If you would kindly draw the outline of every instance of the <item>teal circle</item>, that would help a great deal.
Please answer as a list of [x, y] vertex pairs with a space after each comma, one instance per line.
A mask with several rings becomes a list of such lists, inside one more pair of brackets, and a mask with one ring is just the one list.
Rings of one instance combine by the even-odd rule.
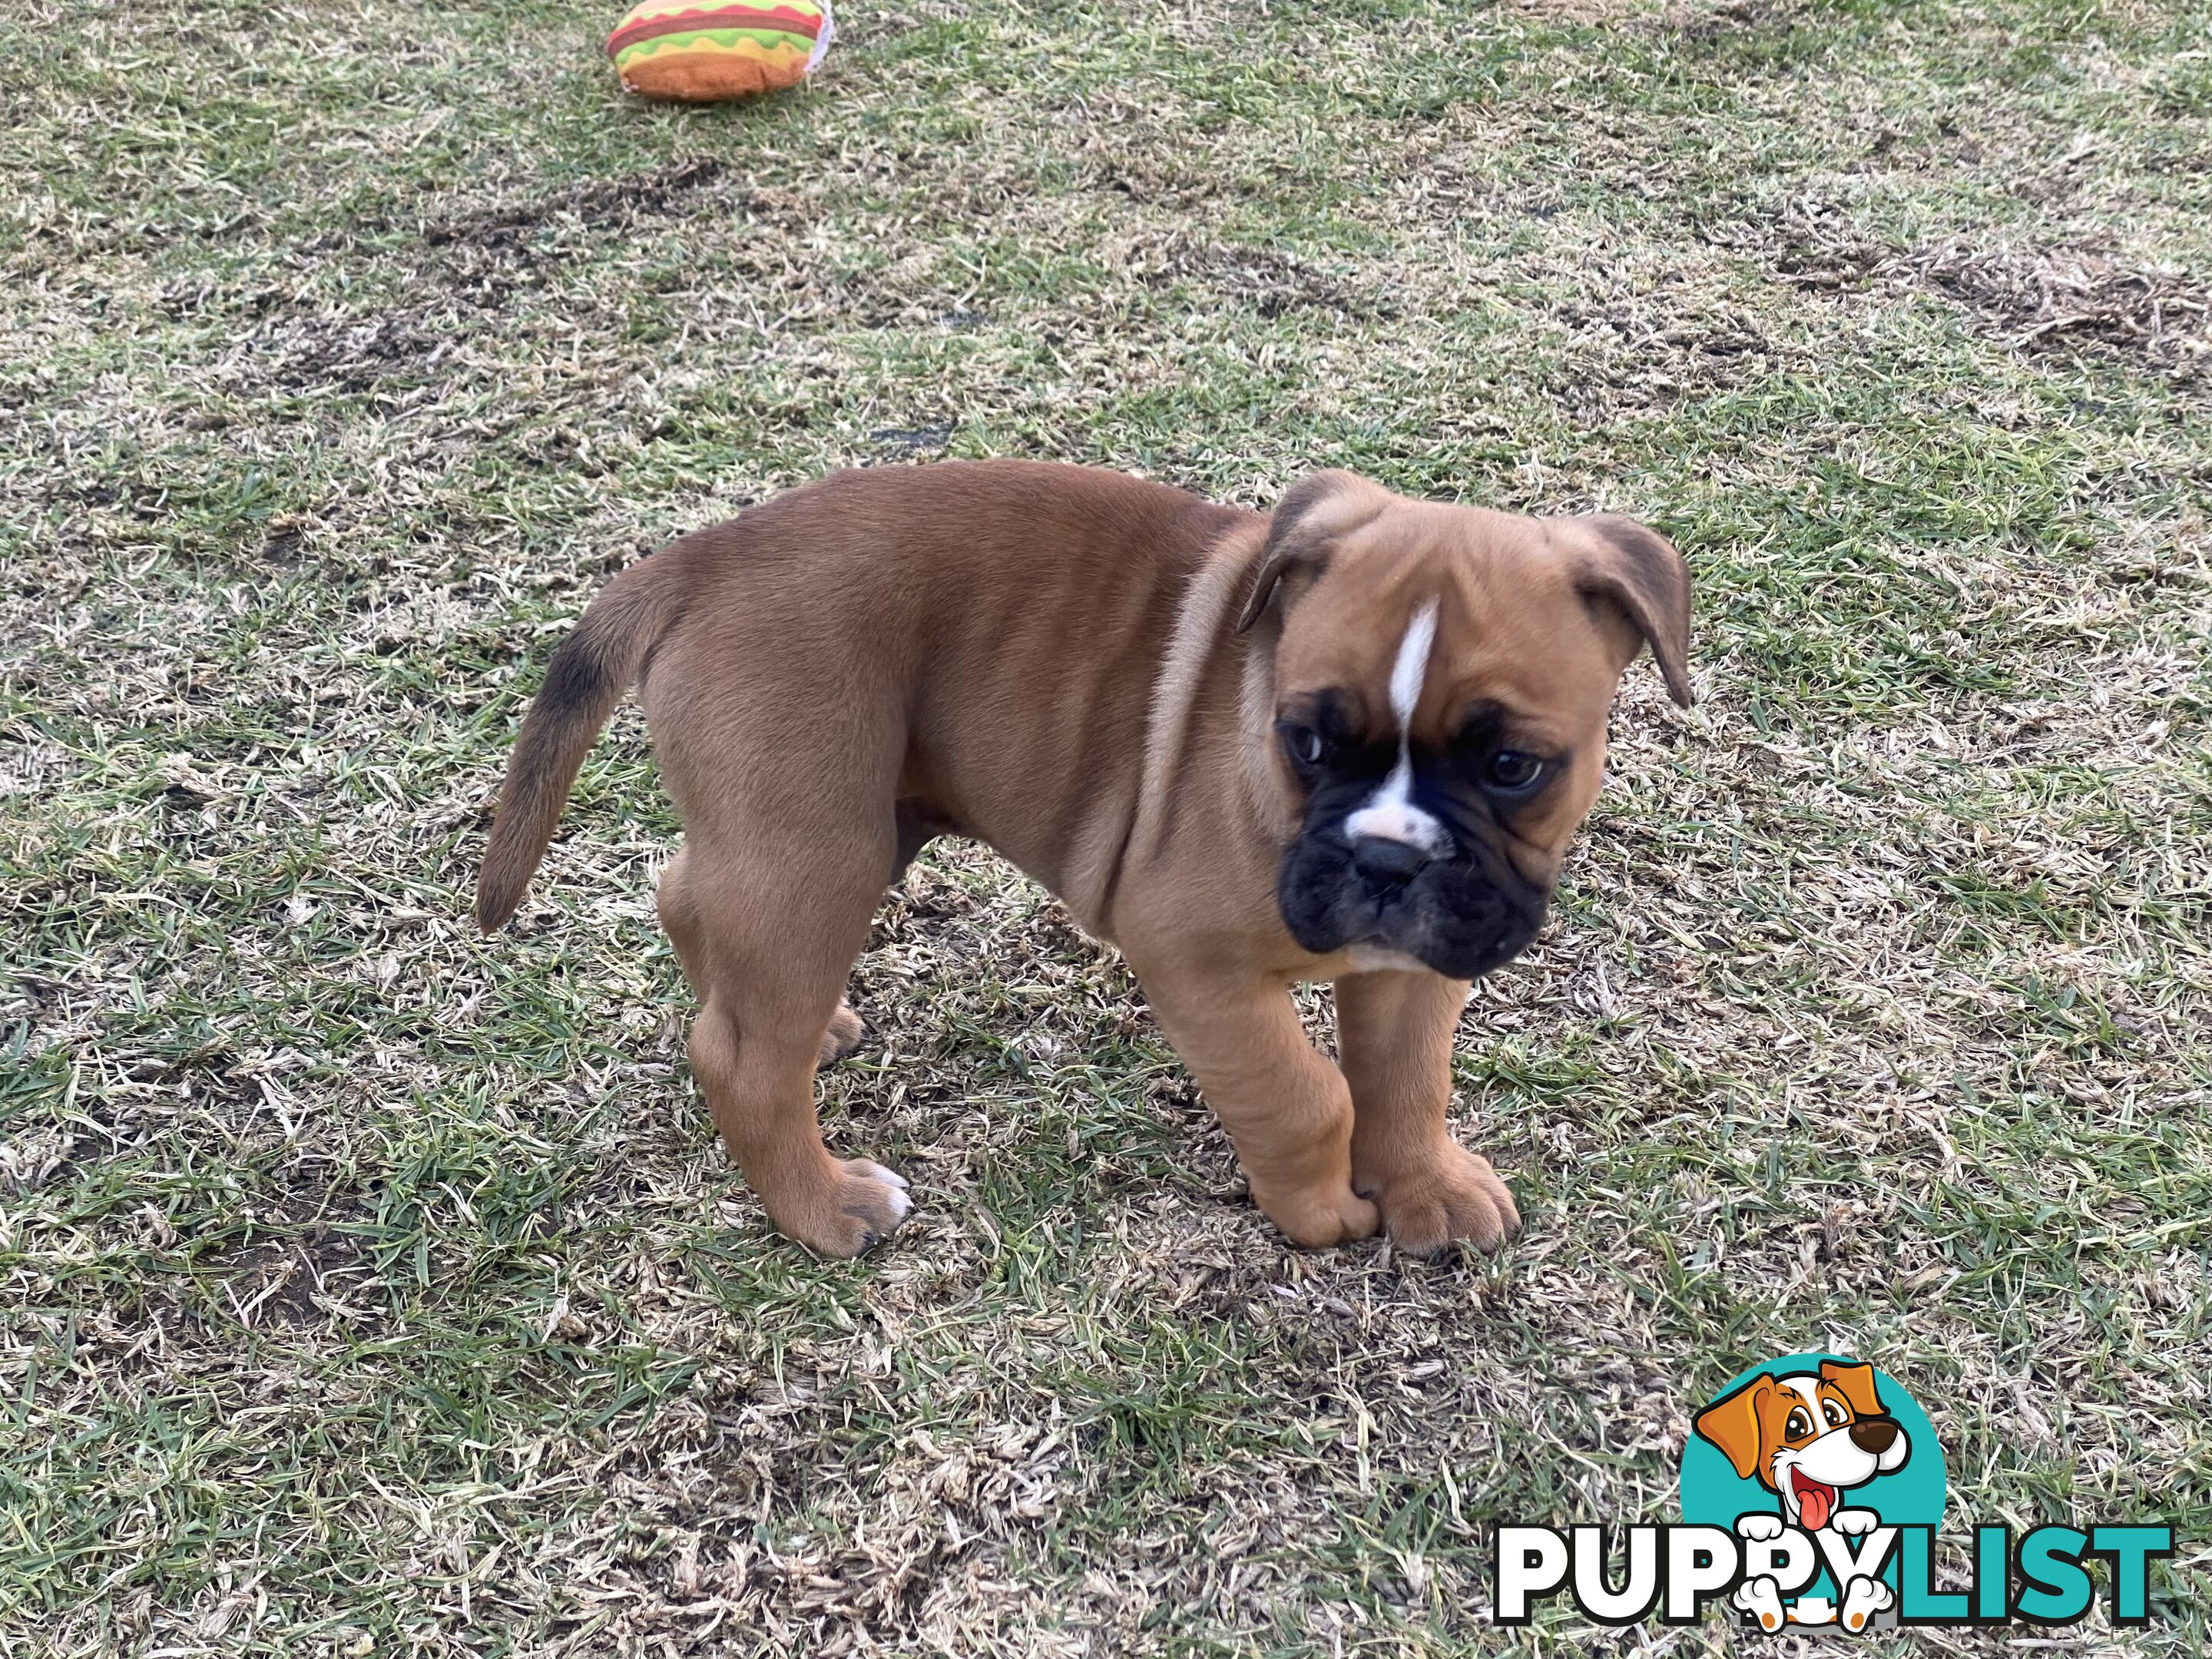
[[[1944, 1456], [1927, 1414], [1896, 1380], [1877, 1366], [1875, 1374], [1878, 1400], [1909, 1437], [1910, 1451], [1905, 1464], [1843, 1494], [1839, 1506], [1873, 1509], [1886, 1525], [1940, 1525], [1948, 1489]], [[1693, 1424], [1682, 1459], [1678, 1497], [1683, 1522], [1733, 1530], [1738, 1516], [1756, 1511], [1781, 1514], [1778, 1497], [1755, 1477], [1739, 1477], [1726, 1455], [1696, 1432]], [[1717, 1391], [1707, 1405], [1727, 1396], [1762, 1374], [1778, 1376], [1816, 1370], [1823, 1360], [1844, 1364], [1863, 1363], [1832, 1352], [1789, 1354], [1745, 1369]], [[1837, 1590], [1825, 1569], [1800, 1595], [1836, 1597]], [[1899, 1570], [1894, 1556], [1881, 1577], [1894, 1588]]]

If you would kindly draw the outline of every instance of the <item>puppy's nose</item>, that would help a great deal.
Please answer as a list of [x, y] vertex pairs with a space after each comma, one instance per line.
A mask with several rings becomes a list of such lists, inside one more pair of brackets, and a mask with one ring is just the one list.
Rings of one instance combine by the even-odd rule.
[[1408, 842], [1382, 836], [1361, 836], [1351, 841], [1352, 866], [1364, 879], [1379, 887], [1402, 884], [1427, 863], [1431, 856], [1425, 849]]
[[1867, 1419], [1852, 1423], [1849, 1431], [1851, 1442], [1863, 1451], [1879, 1455], [1891, 1446], [1899, 1434], [1899, 1425], [1893, 1420], [1886, 1419]]

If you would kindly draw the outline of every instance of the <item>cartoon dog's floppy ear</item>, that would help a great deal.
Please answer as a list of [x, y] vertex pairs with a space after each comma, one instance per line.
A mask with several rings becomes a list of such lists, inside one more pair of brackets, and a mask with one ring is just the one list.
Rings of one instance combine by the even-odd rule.
[[1326, 539], [1370, 515], [1388, 492], [1351, 472], [1332, 469], [1310, 474], [1287, 489], [1272, 518], [1257, 568], [1235, 631], [1247, 633], [1265, 612], [1282, 578], [1294, 568], [1324, 562]]
[[1726, 1455], [1740, 1479], [1757, 1474], [1763, 1483], [1771, 1485], [1771, 1472], [1764, 1467], [1762, 1432], [1759, 1416], [1759, 1404], [1776, 1387], [1771, 1377], [1763, 1375], [1710, 1405], [1695, 1420], [1695, 1431]]
[[1861, 1364], [1845, 1364], [1823, 1360], [1819, 1367], [1821, 1378], [1838, 1389], [1850, 1404], [1855, 1415], [1863, 1418], [1887, 1415], [1878, 1395], [1875, 1370], [1870, 1365]]

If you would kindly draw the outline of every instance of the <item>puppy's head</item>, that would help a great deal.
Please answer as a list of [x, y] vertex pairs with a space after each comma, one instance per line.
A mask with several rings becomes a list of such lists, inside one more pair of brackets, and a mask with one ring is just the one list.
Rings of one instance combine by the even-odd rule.
[[1627, 520], [1603, 516], [1542, 520], [1408, 500], [1346, 472], [1323, 472], [1295, 485], [1276, 510], [1239, 627], [1274, 617], [1273, 765], [1301, 821], [1279, 867], [1278, 899], [1288, 930], [1304, 949], [1325, 955], [1349, 946], [1417, 961], [1454, 978], [1475, 978], [1513, 958], [1536, 936], [1569, 838], [1596, 797], [1602, 776], [1607, 710], [1624, 669], [1648, 642], [1676, 702], [1687, 705], [1688, 575], [1682, 558], [1662, 537]]
[[1709, 1406], [1696, 1421], [1696, 1432], [1727, 1455], [1740, 1478], [1755, 1478], [1782, 1498], [1786, 1520], [1814, 1531], [1826, 1525], [1840, 1502], [1842, 1492], [1901, 1467], [1910, 1455], [1910, 1437], [1882, 1404], [1871, 1366], [1822, 1361], [1817, 1371], [1758, 1377]]

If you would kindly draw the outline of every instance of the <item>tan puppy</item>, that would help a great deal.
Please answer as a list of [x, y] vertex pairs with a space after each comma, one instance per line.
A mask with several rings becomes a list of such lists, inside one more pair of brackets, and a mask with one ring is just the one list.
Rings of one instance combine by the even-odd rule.
[[[1608, 708], [1622, 670], [1648, 641], [1676, 701], [1687, 702], [1688, 576], [1679, 554], [1650, 530], [1615, 517], [1539, 520], [1407, 500], [1341, 471], [1308, 477], [1267, 518], [1105, 471], [994, 461], [842, 472], [682, 539], [613, 580], [556, 653], [513, 756], [480, 879], [477, 915], [488, 932], [513, 914], [548, 842], [583, 755], [634, 682], [687, 837], [660, 882], [659, 909], [700, 1004], [690, 1056], [725, 1142], [781, 1230], [823, 1255], [849, 1255], [890, 1232], [909, 1210], [905, 1181], [874, 1163], [829, 1154], [814, 1110], [813, 1072], [859, 1035], [840, 994], [884, 889], [934, 833], [974, 836], [1054, 892], [1086, 930], [1122, 949], [1164, 1030], [1233, 1137], [1256, 1201], [1293, 1241], [1328, 1245], [1385, 1225], [1400, 1248], [1428, 1252], [1461, 1237], [1493, 1247], [1518, 1224], [1506, 1188], [1447, 1133], [1451, 1036], [1472, 979], [1510, 960], [1535, 937], [1565, 844], [1600, 788]], [[1341, 1069], [1306, 1042], [1286, 988], [1296, 979], [1335, 981]]]

